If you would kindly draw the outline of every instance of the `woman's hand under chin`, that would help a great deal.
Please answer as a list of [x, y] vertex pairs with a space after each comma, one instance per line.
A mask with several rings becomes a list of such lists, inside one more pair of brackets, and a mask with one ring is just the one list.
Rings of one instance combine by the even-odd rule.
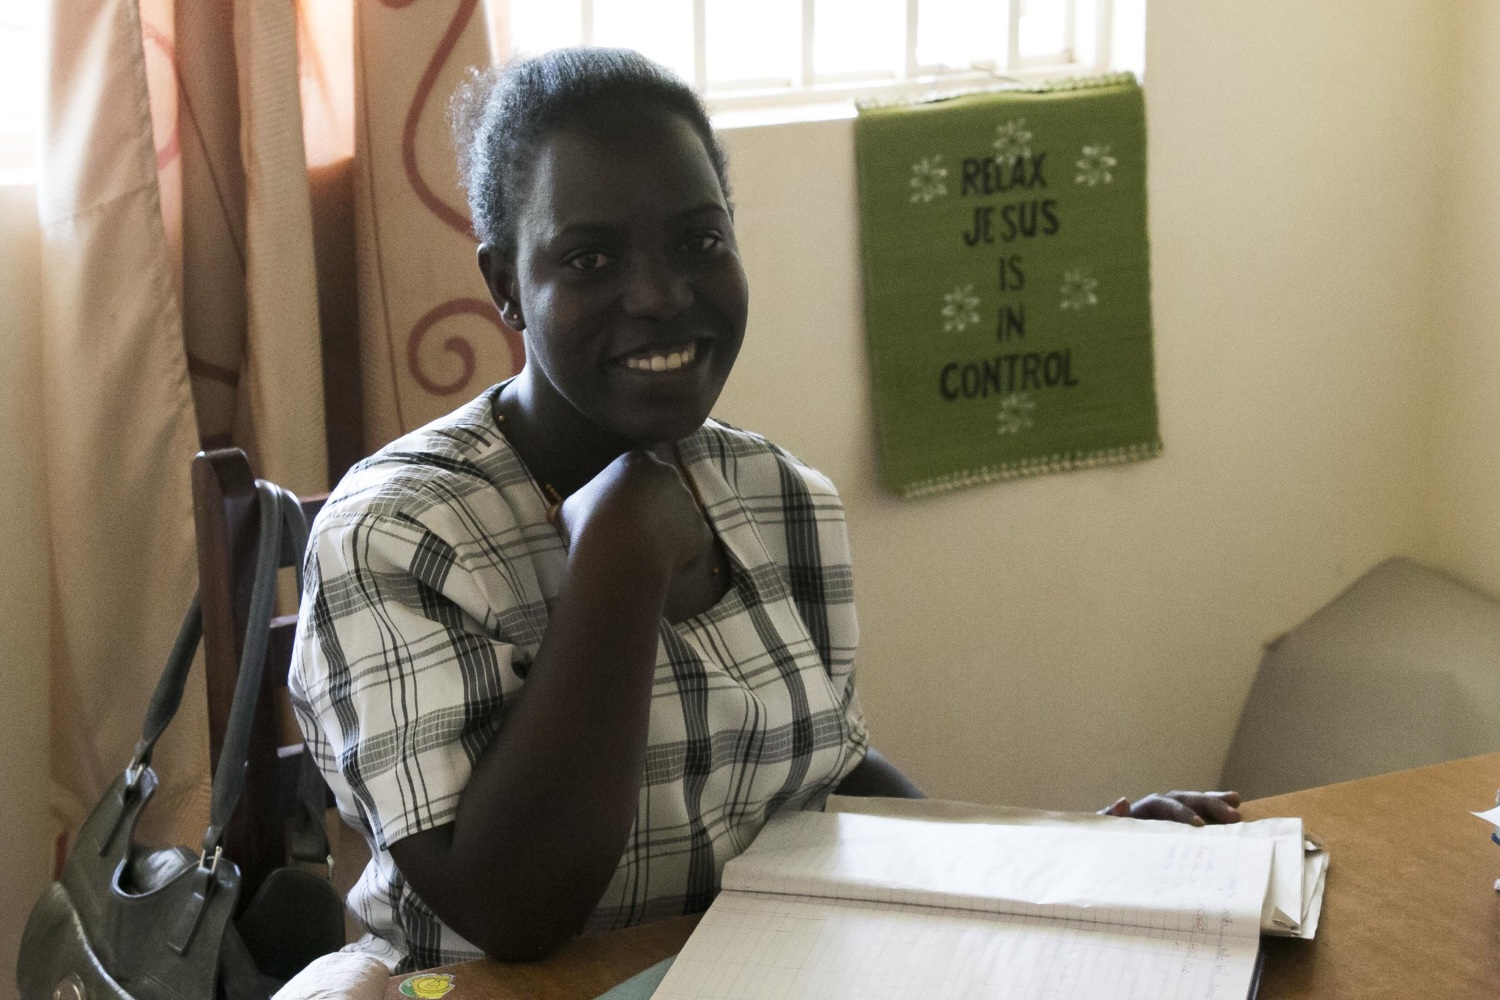
[[1241, 821], [1242, 817], [1238, 809], [1241, 799], [1239, 793], [1233, 791], [1213, 792], [1172, 791], [1164, 794], [1152, 794], [1134, 802], [1122, 797], [1110, 806], [1099, 811], [1101, 815], [1142, 819], [1166, 820], [1194, 826], [1236, 823]]
[[581, 536], [591, 533], [605, 543], [636, 550], [640, 557], [659, 560], [671, 572], [697, 560], [712, 541], [712, 532], [699, 512], [695, 498], [676, 465], [657, 454], [660, 449], [638, 449], [623, 454], [562, 503], [559, 513], [560, 526], [570, 550]]

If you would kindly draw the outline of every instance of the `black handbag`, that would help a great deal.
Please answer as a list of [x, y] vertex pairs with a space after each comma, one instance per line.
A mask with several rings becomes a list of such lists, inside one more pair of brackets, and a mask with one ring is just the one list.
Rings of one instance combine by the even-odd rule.
[[[235, 915], [242, 885], [238, 867], [222, 853], [221, 838], [241, 794], [283, 547], [290, 549], [301, 590], [301, 561], [308, 530], [297, 498], [273, 484], [257, 481], [260, 536], [246, 637], [227, 730], [213, 782], [209, 825], [199, 848], [150, 849], [134, 843], [135, 824], [158, 784], [150, 765], [154, 745], [176, 713], [203, 627], [198, 597], [194, 598], [149, 705], [142, 736], [124, 773], [111, 785], [81, 828], [62, 873], [32, 909], [21, 943], [16, 975], [22, 1000], [265, 1000], [308, 960], [343, 946], [343, 903], [327, 880], [297, 868], [277, 869], [241, 914]], [[323, 822], [321, 781], [302, 781], [306, 801], [299, 810], [293, 843], [324, 861], [329, 856]]]

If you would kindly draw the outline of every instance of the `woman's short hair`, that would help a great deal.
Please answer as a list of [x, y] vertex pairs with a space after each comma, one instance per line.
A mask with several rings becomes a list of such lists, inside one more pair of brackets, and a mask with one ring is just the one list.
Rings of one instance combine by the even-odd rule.
[[603, 111], [615, 115], [649, 109], [678, 113], [701, 138], [727, 200], [729, 192], [725, 156], [698, 95], [672, 72], [630, 49], [579, 48], [557, 50], [472, 74], [453, 96], [450, 112], [461, 180], [466, 190], [474, 232], [482, 241], [506, 252], [514, 252], [519, 202], [528, 193], [537, 153], [548, 135]]

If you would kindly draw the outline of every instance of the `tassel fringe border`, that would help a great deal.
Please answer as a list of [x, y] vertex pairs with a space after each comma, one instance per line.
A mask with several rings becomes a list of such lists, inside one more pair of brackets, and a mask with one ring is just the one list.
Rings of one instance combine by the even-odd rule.
[[939, 90], [917, 95], [882, 96], [878, 95], [855, 101], [856, 110], [872, 110], [923, 105], [983, 94], [1016, 93], [1050, 93], [1137, 84], [1136, 78], [1131, 71], [1029, 81], [1001, 76], [993, 83]]
[[899, 486], [898, 491], [903, 498], [912, 499], [940, 494], [971, 486], [1061, 472], [1118, 465], [1159, 457], [1163, 449], [1162, 441], [1158, 440], [1091, 451], [1065, 452], [968, 469]]

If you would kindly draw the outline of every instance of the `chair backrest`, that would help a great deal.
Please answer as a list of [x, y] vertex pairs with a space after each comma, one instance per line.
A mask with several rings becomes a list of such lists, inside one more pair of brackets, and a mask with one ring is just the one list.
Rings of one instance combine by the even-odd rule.
[[1374, 567], [1311, 617], [1268, 645], [1225, 760], [1221, 787], [1233, 787], [1249, 798], [1259, 798], [1477, 755], [1500, 748], [1500, 601], [1450, 577], [1400, 556]]
[[[200, 452], [193, 461], [192, 483], [205, 656], [211, 767], [217, 767], [236, 685], [249, 606], [259, 528], [254, 478], [246, 454], [237, 448]], [[266, 666], [252, 734], [243, 794], [223, 840], [224, 854], [239, 865], [242, 877], [242, 900], [249, 900], [269, 873], [286, 863], [285, 819], [293, 804], [303, 748], [301, 743], [280, 747], [277, 692], [286, 686], [297, 616], [287, 615], [273, 619], [266, 655]], [[326, 496], [301, 500], [309, 523], [321, 508]], [[291, 565], [291, 552], [282, 552], [283, 567]]]

